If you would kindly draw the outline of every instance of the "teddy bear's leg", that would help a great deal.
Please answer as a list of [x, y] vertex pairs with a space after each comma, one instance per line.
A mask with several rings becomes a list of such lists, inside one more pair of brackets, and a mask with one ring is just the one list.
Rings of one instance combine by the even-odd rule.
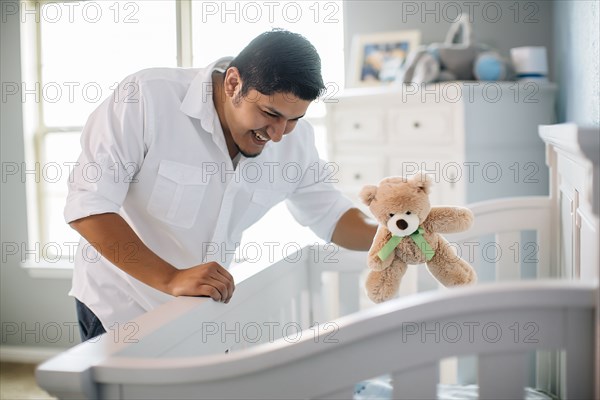
[[407, 264], [399, 260], [394, 260], [390, 266], [382, 271], [370, 271], [365, 285], [368, 297], [375, 303], [379, 303], [391, 299], [397, 294], [401, 280], [407, 269]]
[[477, 278], [476, 274], [472, 266], [457, 255], [452, 247], [445, 240], [441, 239], [439, 245], [433, 258], [427, 264], [428, 269], [435, 278], [445, 286], [453, 286], [467, 284], [476, 282]]

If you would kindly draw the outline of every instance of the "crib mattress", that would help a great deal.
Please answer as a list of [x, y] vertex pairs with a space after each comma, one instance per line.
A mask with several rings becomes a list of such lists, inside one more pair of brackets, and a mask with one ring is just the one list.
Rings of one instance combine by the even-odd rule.
[[[442, 385], [440, 384], [437, 391], [439, 400], [459, 400], [478, 399], [478, 385]], [[535, 389], [526, 387], [524, 396], [525, 400], [550, 400], [555, 398], [547, 395]]]
[[[355, 400], [392, 400], [392, 387], [389, 379], [373, 379], [356, 384], [355, 392], [353, 398]], [[459, 385], [437, 384], [437, 400], [461, 400], [478, 399], [478, 385]], [[524, 400], [554, 400], [556, 398], [532, 388], [526, 387], [524, 391]]]

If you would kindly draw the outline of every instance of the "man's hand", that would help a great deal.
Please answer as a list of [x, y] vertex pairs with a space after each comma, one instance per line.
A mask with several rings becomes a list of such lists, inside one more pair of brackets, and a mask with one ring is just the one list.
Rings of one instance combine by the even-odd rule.
[[227, 270], [216, 262], [209, 262], [211, 263], [202, 264], [186, 269], [173, 271], [173, 275], [168, 284], [169, 293], [175, 296], [208, 296], [217, 301], [228, 303], [232, 296], [235, 287], [233, 278]]
[[[209, 296], [216, 301], [228, 302], [231, 298], [234, 290], [233, 278], [225, 268], [214, 262], [203, 264], [180, 270], [169, 264], [146, 246], [129, 225], [120, 215], [113, 213], [106, 213], [89, 216], [72, 222], [69, 224], [86, 239], [101, 254], [119, 268], [131, 276], [152, 287], [165, 293], [177, 296]], [[118, 252], [113, 249], [128, 248], [127, 245], [136, 250], [132, 257], [120, 257]]]

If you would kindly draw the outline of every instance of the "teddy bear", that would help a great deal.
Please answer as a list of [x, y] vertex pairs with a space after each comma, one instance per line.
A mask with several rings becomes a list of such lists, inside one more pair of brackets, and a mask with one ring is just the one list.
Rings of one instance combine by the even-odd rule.
[[378, 303], [391, 299], [397, 294], [401, 280], [407, 269], [407, 265], [426, 263], [429, 272], [446, 287], [468, 284], [476, 282], [476, 274], [472, 266], [457, 255], [441, 233], [453, 233], [467, 230], [473, 223], [473, 214], [468, 208], [447, 206], [434, 207], [430, 205], [429, 194], [432, 183], [430, 178], [422, 172], [418, 172], [410, 178], [401, 176], [384, 178], [378, 185], [368, 185], [362, 188], [359, 197], [380, 224], [368, 254], [367, 263], [370, 269], [366, 282], [367, 295], [373, 301]]

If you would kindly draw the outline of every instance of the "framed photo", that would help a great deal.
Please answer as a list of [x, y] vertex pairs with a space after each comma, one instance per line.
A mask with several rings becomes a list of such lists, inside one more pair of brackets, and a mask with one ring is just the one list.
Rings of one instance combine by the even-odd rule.
[[408, 30], [406, 31], [396, 31], [354, 36], [351, 55], [351, 61], [352, 69], [349, 81], [349, 87], [366, 86], [375, 86], [389, 83], [395, 80], [396, 76], [408, 54], [419, 46], [421, 37], [420, 31], [416, 30]]

